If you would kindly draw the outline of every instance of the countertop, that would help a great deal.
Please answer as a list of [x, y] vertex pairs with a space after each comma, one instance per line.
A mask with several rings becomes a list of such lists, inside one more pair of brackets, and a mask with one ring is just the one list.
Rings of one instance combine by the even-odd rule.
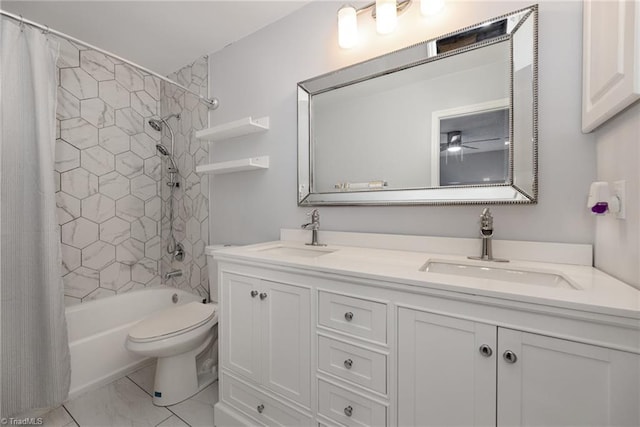
[[562, 274], [581, 289], [566, 289], [516, 283], [506, 281], [420, 271], [427, 261], [434, 260], [469, 262], [465, 256], [425, 252], [331, 245], [319, 249], [335, 251], [314, 258], [268, 253], [261, 250], [279, 245], [294, 248], [310, 248], [303, 243], [295, 241], [273, 241], [254, 245], [224, 248], [215, 252], [214, 258], [219, 261], [253, 261], [265, 264], [286, 266], [323, 273], [329, 273], [401, 284], [426, 290], [438, 290], [542, 305], [640, 320], [640, 291], [591, 266], [512, 260], [507, 264], [486, 263], [496, 268], [529, 269]]

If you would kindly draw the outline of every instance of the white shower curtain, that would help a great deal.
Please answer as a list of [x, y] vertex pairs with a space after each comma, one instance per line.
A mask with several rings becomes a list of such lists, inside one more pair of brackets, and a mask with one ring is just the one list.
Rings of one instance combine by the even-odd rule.
[[64, 307], [59, 230], [56, 215], [54, 168], [55, 141], [56, 77], [57, 42], [50, 40], [39, 30], [2, 18], [0, 22], [0, 231], [1, 235], [0, 254], [0, 314], [1, 413], [4, 418], [30, 409], [57, 406], [67, 397], [70, 379], [70, 360]]

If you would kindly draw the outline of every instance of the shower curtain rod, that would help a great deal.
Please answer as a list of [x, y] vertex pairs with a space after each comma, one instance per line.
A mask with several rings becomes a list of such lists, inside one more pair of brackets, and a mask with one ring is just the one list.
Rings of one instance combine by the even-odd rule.
[[176, 86], [198, 97], [201, 101], [205, 103], [210, 110], [218, 109], [219, 101], [217, 98], [207, 98], [168, 78], [126, 59], [100, 48], [78, 39], [65, 33], [52, 29], [45, 25], [40, 24], [22, 17], [22, 15], [17, 15], [0, 9], [0, 15], [5, 16], [19, 22], [42, 30], [46, 34], [52, 34], [101, 53], [116, 59], [156, 77], [166, 82]]

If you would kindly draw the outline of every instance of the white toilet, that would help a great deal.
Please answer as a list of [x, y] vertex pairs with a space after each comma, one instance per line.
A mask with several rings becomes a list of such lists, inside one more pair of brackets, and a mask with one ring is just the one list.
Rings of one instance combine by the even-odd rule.
[[218, 298], [217, 269], [212, 258], [213, 251], [223, 246], [208, 246], [206, 250], [209, 275], [209, 288], [211, 303], [191, 302], [166, 309], [153, 314], [135, 325], [129, 332], [125, 346], [131, 352], [150, 357], [157, 357], [153, 399], [154, 406], [166, 406], [176, 404], [194, 395], [217, 379], [217, 303]]

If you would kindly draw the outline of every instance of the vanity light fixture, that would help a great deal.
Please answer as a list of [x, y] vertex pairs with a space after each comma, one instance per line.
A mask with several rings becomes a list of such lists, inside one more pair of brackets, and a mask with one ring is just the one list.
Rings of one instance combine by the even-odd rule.
[[[345, 5], [340, 8], [338, 12], [338, 43], [340, 47], [346, 49], [354, 47], [358, 41], [357, 15], [365, 11], [371, 11], [371, 15], [376, 21], [376, 31], [380, 34], [388, 34], [393, 32], [397, 26], [397, 17], [411, 5], [412, 0], [377, 0], [359, 8], [349, 5]], [[433, 15], [440, 12], [444, 7], [445, 0], [420, 0], [420, 10], [423, 15]]]

